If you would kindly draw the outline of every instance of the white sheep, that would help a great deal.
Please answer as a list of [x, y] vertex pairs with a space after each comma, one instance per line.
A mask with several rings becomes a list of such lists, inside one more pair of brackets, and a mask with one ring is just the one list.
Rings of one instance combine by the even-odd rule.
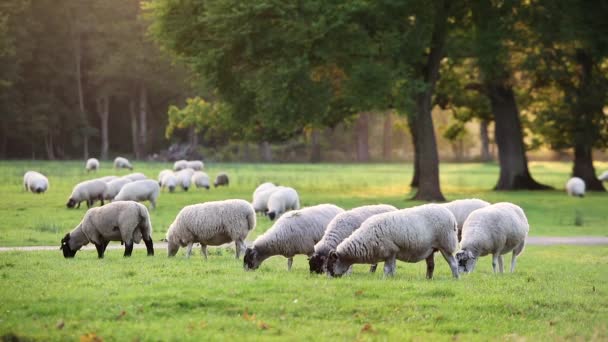
[[171, 173], [164, 173], [162, 180], [158, 183], [162, 186], [161, 187], [169, 190], [169, 192], [174, 192], [175, 188], [176, 188], [178, 183], [178, 179], [173, 172], [169, 172]]
[[608, 182], [608, 171], [606, 171], [602, 173], [598, 178], [599, 180], [604, 182]]
[[261, 184], [254, 190], [253, 195], [255, 196], [256, 193], [264, 191], [271, 188], [275, 188], [276, 186], [276, 185], [270, 182], [266, 182]]
[[162, 181], [163, 177], [167, 174], [173, 174], [173, 171], [168, 169], [164, 169], [159, 173], [158, 178], [159, 186], [163, 187], [162, 186]]
[[568, 194], [568, 195], [573, 196], [584, 197], [586, 186], [584, 180], [578, 177], [571, 177], [566, 184], [566, 190]]
[[275, 255], [281, 255], [288, 258], [288, 270], [291, 270], [293, 258], [296, 254], [304, 254], [310, 257], [314, 252], [314, 246], [321, 239], [328, 224], [335, 216], [345, 211], [344, 210], [332, 204], [322, 204], [290, 212], [282, 216], [277, 221], [269, 230], [255, 240], [251, 248], [247, 248], [244, 259], [244, 268], [247, 270], [254, 270], [258, 268], [265, 259]]
[[129, 201], [119, 201], [105, 205], [107, 206], [89, 209], [82, 220], [75, 229], [65, 235], [61, 241], [61, 248], [65, 258], [73, 258], [79, 249], [90, 242], [95, 245], [99, 258], [103, 258], [107, 246], [110, 241], [122, 241], [125, 245], [124, 257], [131, 256], [134, 243], [138, 243], [143, 239], [147, 249], [148, 256], [153, 256], [154, 252], [152, 238], [152, 228], [148, 211], [145, 206], [135, 202]]
[[184, 160], [179, 160], [175, 162], [173, 168], [174, 171], [179, 171], [183, 169], [188, 168], [188, 161]]
[[472, 272], [479, 257], [491, 254], [493, 255], [492, 262], [494, 273], [498, 264], [500, 273], [503, 273], [503, 260], [502, 255], [512, 251], [511, 272], [515, 271], [516, 257], [523, 251], [529, 229], [529, 225], [524, 211], [518, 206], [511, 203], [503, 202], [473, 211], [466, 220], [463, 229], [461, 249], [456, 255], [459, 265], [459, 272]]
[[481, 208], [491, 205], [487, 202], [479, 199], [462, 199], [460, 200], [456, 200], [446, 203], [440, 205], [442, 205], [452, 212], [456, 219], [458, 227], [458, 240], [461, 241], [462, 229], [463, 225], [466, 219], [472, 211]]
[[335, 251], [330, 252], [327, 265], [327, 270], [332, 277], [340, 276], [347, 272], [353, 263], [367, 263], [372, 264], [384, 261], [384, 276], [393, 276], [396, 268], [396, 260], [413, 263], [426, 259], [427, 269], [426, 277], [432, 280], [434, 269], [434, 253], [439, 250], [449, 265], [454, 277], [458, 278], [458, 265], [453, 255], [458, 246], [456, 220], [453, 214], [443, 206], [435, 204], [428, 204], [372, 216], [362, 223], [361, 227], [339, 245]]
[[216, 188], [219, 186], [228, 186], [229, 184], [229, 178], [227, 174], [228, 173], [222, 172], [217, 175], [215, 180], [214, 183], [214, 187]]
[[87, 172], [87, 173], [91, 171], [96, 171], [100, 168], [100, 164], [97, 158], [90, 158], [86, 161], [85, 168]]
[[208, 191], [210, 187], [209, 180], [209, 176], [205, 173], [201, 171], [196, 171], [192, 174], [191, 178], [191, 182], [198, 188], [206, 188]]
[[193, 160], [195, 161], [187, 161], [187, 168], [191, 168], [195, 170], [196, 171], [200, 171], [204, 168], [204, 164], [202, 161], [198, 160]]
[[181, 186], [184, 191], [188, 191], [191, 185], [192, 177], [195, 171], [193, 169], [189, 168], [185, 168], [175, 173], [177, 180], [178, 185]]
[[122, 177], [127, 178], [131, 180], [131, 181], [135, 181], [149, 179], [142, 173], [132, 173]]
[[118, 169], [121, 168], [126, 168], [130, 170], [133, 170], [133, 168], [131, 164], [128, 159], [118, 156], [120, 157], [116, 157], [114, 161], [114, 168]]
[[279, 189], [276, 185], [267, 182], [262, 184], [257, 187], [253, 193], [252, 205], [257, 213], [262, 213], [265, 215], [268, 209], [267, 203], [270, 196], [273, 192]]
[[108, 183], [112, 181], [120, 178], [120, 177], [112, 175], [108, 176], [106, 176], [98, 178], [96, 179], [103, 182]]
[[150, 202], [152, 209], [155, 209], [156, 205], [156, 200], [160, 192], [160, 188], [157, 182], [153, 180], [146, 179], [132, 182], [125, 185], [122, 188], [115, 198], [116, 201], [123, 201], [127, 200], [138, 201], [138, 202], [146, 200]]
[[102, 197], [106, 200], [112, 201], [120, 191], [124, 185], [125, 185], [132, 182], [132, 180], [128, 178], [124, 177], [123, 177], [111, 181], [107, 183], [107, 187]]
[[269, 196], [267, 204], [268, 212], [268, 217], [272, 220], [280, 216], [287, 211], [292, 210], [296, 210], [300, 208], [299, 196], [295, 189], [288, 187], [280, 187]]
[[[327, 271], [327, 258], [330, 252], [336, 249], [339, 244], [351, 235], [354, 231], [358, 229], [365, 220], [372, 216], [383, 213], [398, 210], [394, 206], [388, 205], [369, 205], [352, 209], [344, 212], [334, 217], [327, 227], [325, 233], [322, 238], [314, 247], [314, 253], [309, 260], [310, 272], [322, 273]], [[376, 266], [374, 263], [369, 271], [375, 272]]]
[[76, 208], [80, 208], [80, 204], [83, 200], [87, 202], [87, 208], [89, 208], [93, 205], [96, 200], [100, 200], [103, 207], [104, 203], [104, 194], [107, 188], [107, 183], [104, 182], [98, 179], [94, 179], [79, 183], [74, 187], [66, 205], [68, 208], [72, 208], [76, 206]]
[[38, 172], [34, 171], [27, 171], [24, 175], [23, 179], [23, 183], [25, 191], [29, 191], [33, 193], [42, 193], [48, 190], [49, 186], [49, 182], [46, 176]]
[[207, 249], [208, 244], [214, 246], [234, 241], [237, 260], [245, 247], [245, 238], [256, 226], [255, 212], [248, 202], [240, 199], [230, 199], [232, 200], [217, 201], [191, 205], [185, 207], [180, 211], [168, 230], [166, 236], [168, 243], [168, 257], [175, 256], [180, 247], [187, 247], [187, 258], [191, 255], [193, 243], [200, 243], [204, 259], [208, 258]]

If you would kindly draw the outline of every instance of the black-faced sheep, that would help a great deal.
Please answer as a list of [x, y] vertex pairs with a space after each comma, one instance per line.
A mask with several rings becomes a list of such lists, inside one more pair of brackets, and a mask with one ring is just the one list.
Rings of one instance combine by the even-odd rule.
[[136, 201], [143, 201], [148, 200], [150, 203], [153, 210], [156, 206], [156, 200], [160, 192], [160, 188], [157, 182], [153, 180], [146, 179], [132, 182], [125, 185], [122, 188], [115, 198], [116, 201], [123, 201], [127, 200]]
[[39, 194], [44, 192], [48, 190], [49, 186], [49, 182], [47, 178], [42, 174], [38, 172], [34, 171], [28, 171], [24, 174], [23, 183], [25, 191], [29, 191], [33, 193], [37, 193]]
[[87, 205], [87, 208], [89, 208], [93, 205], [95, 201], [100, 200], [103, 207], [104, 203], [104, 194], [107, 188], [107, 183], [97, 179], [92, 179], [94, 180], [85, 181], [78, 184], [74, 187], [66, 205], [69, 208], [79, 208], [81, 202], [86, 201]]
[[96, 171], [99, 169], [100, 165], [98, 159], [94, 158], [90, 158], [86, 161], [85, 168], [87, 172], [87, 173], [91, 171]]

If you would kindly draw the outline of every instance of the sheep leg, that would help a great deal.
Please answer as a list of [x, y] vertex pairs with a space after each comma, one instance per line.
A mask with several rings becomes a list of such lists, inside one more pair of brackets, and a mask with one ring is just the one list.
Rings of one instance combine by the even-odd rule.
[[427, 269], [426, 278], [428, 279], [432, 279], [433, 277], [434, 270], [435, 266], [434, 257], [434, 252], [432, 252], [426, 259]]
[[384, 261], [384, 276], [386, 277], [390, 276], [390, 277], [394, 276], [396, 267], [396, 255], [393, 255]]
[[187, 247], [186, 254], [186, 258], [189, 258], [191, 255], [193, 244], [193, 242], [190, 242]]
[[104, 205], [104, 200], [103, 196], [100, 196], [101, 207], [102, 206]]
[[497, 271], [496, 266], [497, 266], [498, 260], [498, 253], [494, 253], [492, 257], [492, 263], [493, 271], [496, 275]]
[[87, 209], [89, 209], [92, 205], [93, 207], [93, 201], [89, 199], [87, 199]]
[[155, 209], [156, 205], [156, 201], [154, 200], [150, 200], [151, 208], [154, 209]]
[[291, 258], [288, 258], [288, 271], [290, 271], [292, 267], [293, 261], [293, 257], [289, 257]]
[[503, 260], [502, 254], [498, 256], [498, 261], [499, 271], [501, 274], [504, 273]]
[[516, 263], [516, 259], [519, 254], [523, 251], [524, 247], [524, 242], [521, 243], [521, 244], [516, 247], [513, 251], [512, 257], [511, 266], [510, 272], [513, 273], [515, 268]]
[[130, 241], [126, 241], [125, 244], [125, 248], [124, 257], [130, 257], [132, 253], [133, 249], [133, 242], [132, 240]]
[[98, 244], [95, 243], [94, 245], [95, 245], [98, 255], [98, 258], [101, 259], [104, 257], [104, 253], [105, 249], [104, 243]]
[[375, 273], [378, 265], [377, 266], [377, 262], [376, 264], [372, 264], [370, 267], [369, 272], [371, 273]]
[[245, 248], [244, 249], [244, 244], [242, 240], [235, 240], [236, 258], [236, 259], [240, 259], [240, 255], [241, 253]]
[[153, 243], [152, 239], [149, 237], [143, 239], [146, 246], [148, 256], [154, 256], [154, 252]]
[[209, 260], [208, 259], [208, 254], [207, 245], [201, 244], [201, 251], [204, 257], [205, 261]]
[[76, 208], [79, 209], [80, 207], [81, 202], [78, 202]]
[[459, 278], [458, 267], [458, 263], [453, 255], [443, 250], [439, 250], [444, 258], [449, 265], [452, 272], [454, 278]]

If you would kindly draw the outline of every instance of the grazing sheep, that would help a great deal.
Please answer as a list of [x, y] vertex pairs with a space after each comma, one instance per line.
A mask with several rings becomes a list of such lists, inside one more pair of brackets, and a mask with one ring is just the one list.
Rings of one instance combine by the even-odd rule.
[[494, 273], [496, 273], [496, 265], [498, 264], [500, 273], [503, 273], [503, 262], [502, 255], [512, 251], [511, 272], [514, 271], [517, 256], [523, 251], [529, 229], [529, 225], [524, 212], [519, 206], [506, 202], [501, 202], [473, 211], [466, 220], [464, 225], [460, 251], [456, 254], [459, 264], [459, 272], [472, 272], [479, 257], [491, 254], [493, 255], [492, 262]]
[[173, 171], [168, 169], [164, 169], [159, 173], [158, 178], [159, 186], [161, 186], [163, 185], [162, 182], [163, 177], [167, 174], [173, 174]]
[[114, 168], [118, 169], [121, 168], [126, 168], [130, 170], [133, 170], [133, 168], [129, 160], [123, 157], [116, 157], [114, 161]]
[[598, 178], [600, 181], [608, 182], [608, 171], [606, 171], [602, 173]]
[[295, 210], [300, 208], [299, 197], [297, 192], [293, 188], [287, 187], [277, 187], [279, 188], [270, 195], [267, 202], [268, 213], [269, 219], [274, 221], [275, 217], [279, 217], [287, 211], [291, 210]]
[[568, 194], [568, 195], [573, 196], [584, 197], [586, 186], [584, 180], [578, 177], [571, 177], [566, 184], [566, 190]]
[[129, 179], [132, 181], [144, 180], [149, 179], [142, 173], [132, 173], [125, 176], [123, 177]]
[[103, 197], [105, 200], [109, 200], [111, 201], [115, 198], [122, 188], [125, 185], [132, 182], [132, 180], [128, 178], [124, 177], [113, 180], [107, 183], [107, 187], [105, 193], [104, 191]]
[[491, 204], [487, 202], [479, 199], [461, 199], [442, 204], [446, 208], [452, 212], [456, 219], [458, 227], [458, 240], [461, 241], [462, 229], [463, 225], [466, 219], [471, 212], [477, 209], [485, 207]]
[[169, 172], [171, 173], [166, 173], [164, 174], [162, 179], [160, 183], [163, 189], [164, 188], [168, 189], [170, 193], [174, 192], [175, 188], [176, 188], [178, 183], [178, 179], [173, 172]]
[[188, 168], [188, 161], [184, 160], [179, 160], [175, 162], [173, 168], [174, 171], [179, 171], [183, 169]]
[[219, 186], [228, 186], [229, 184], [229, 178], [227, 174], [223, 172], [217, 175], [216, 178], [214, 182], [214, 187], [216, 188]]
[[396, 260], [413, 263], [426, 259], [427, 267], [426, 277], [432, 280], [434, 269], [434, 253], [439, 250], [450, 267], [454, 277], [458, 278], [458, 265], [453, 255], [458, 246], [456, 220], [453, 214], [443, 206], [435, 204], [429, 204], [376, 215], [371, 217], [362, 223], [361, 227], [339, 245], [335, 251], [330, 252], [328, 259], [327, 268], [330, 275], [334, 277], [344, 275], [354, 263], [377, 263], [384, 260], [384, 276], [393, 276], [396, 268]]
[[49, 182], [47, 178], [42, 174], [38, 172], [34, 171], [28, 171], [24, 174], [23, 183], [25, 191], [29, 191], [33, 193], [42, 193], [48, 190], [49, 186]]
[[332, 204], [323, 204], [301, 209], [282, 216], [270, 229], [254, 241], [252, 248], [247, 248], [244, 259], [244, 268], [247, 270], [254, 270], [258, 268], [265, 259], [275, 255], [281, 255], [288, 258], [288, 270], [290, 270], [293, 262], [293, 257], [297, 254], [304, 254], [310, 256], [314, 253], [314, 246], [322, 237], [329, 222], [337, 215], [345, 211], [344, 210]]
[[87, 173], [91, 171], [96, 171], [99, 169], [100, 165], [98, 159], [94, 158], [90, 158], [86, 161], [85, 168], [87, 172]]
[[208, 258], [207, 249], [208, 244], [214, 246], [234, 241], [236, 249], [237, 260], [245, 247], [245, 237], [255, 228], [256, 222], [255, 213], [249, 202], [239, 199], [209, 202], [186, 206], [179, 212], [176, 218], [167, 231], [166, 238], [168, 242], [168, 257], [175, 256], [179, 248], [187, 246], [187, 258], [191, 255], [193, 243], [200, 243], [205, 260]]
[[153, 256], [154, 252], [152, 238], [152, 228], [148, 211], [145, 206], [135, 202], [129, 201], [117, 201], [109, 204], [105, 206], [91, 209], [87, 211], [82, 220], [75, 229], [65, 235], [61, 241], [61, 248], [65, 258], [73, 258], [79, 249], [90, 242], [95, 245], [99, 258], [103, 258], [107, 246], [110, 241], [122, 241], [125, 245], [124, 257], [131, 256], [133, 248], [133, 243], [138, 243], [143, 239], [147, 249], [148, 256]]
[[80, 204], [83, 200], [87, 202], [87, 208], [89, 208], [93, 205], [96, 200], [100, 200], [103, 207], [104, 203], [104, 194], [107, 188], [107, 183], [97, 179], [93, 179], [79, 183], [73, 189], [68, 201], [66, 205], [69, 208], [80, 208]]
[[178, 185], [180, 185], [184, 191], [188, 191], [189, 188], [191, 184], [192, 178], [193, 175], [195, 171], [193, 169], [189, 168], [185, 168], [175, 173], [177, 180]]
[[[322, 238], [314, 247], [314, 253], [309, 260], [310, 272], [322, 273], [327, 271], [327, 258], [330, 252], [336, 249], [339, 244], [361, 226], [365, 220], [374, 215], [397, 210], [394, 206], [388, 205], [369, 205], [352, 209], [344, 212], [334, 217], [327, 227], [325, 233]], [[377, 264], [372, 264], [370, 271], [375, 272]]]
[[275, 188], [276, 186], [276, 185], [270, 182], [266, 182], [261, 184], [257, 187], [256, 188], [253, 193], [254, 195], [259, 192], [261, 192], [271, 188]]
[[253, 193], [252, 205], [257, 213], [262, 213], [265, 215], [268, 209], [267, 205], [270, 195], [275, 191], [280, 188], [271, 183], [266, 182], [262, 184], [257, 187]]
[[106, 176], [98, 178], [96, 179], [103, 182], [108, 183], [112, 181], [120, 178], [121, 177], [110, 175], [112, 176]]
[[160, 192], [160, 188], [157, 182], [153, 180], [146, 179], [132, 182], [125, 185], [116, 196], [115, 199], [117, 201], [122, 201], [129, 200], [141, 202], [141, 201], [148, 200], [150, 203], [153, 210], [156, 206], [156, 200]]
[[196, 171], [200, 171], [204, 168], [204, 164], [202, 161], [198, 160], [193, 160], [195, 161], [189, 161], [188, 160], [186, 168], [191, 168]]
[[192, 174], [191, 178], [191, 182], [194, 183], [197, 188], [205, 187], [208, 191], [210, 187], [209, 182], [209, 176], [205, 173], [201, 171], [196, 171]]

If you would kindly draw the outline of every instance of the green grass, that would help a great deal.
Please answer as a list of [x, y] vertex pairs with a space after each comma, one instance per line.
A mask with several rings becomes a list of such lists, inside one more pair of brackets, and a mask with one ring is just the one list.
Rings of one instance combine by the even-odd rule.
[[[212, 164], [206, 166], [211, 177], [222, 171], [227, 171], [231, 177], [231, 187], [208, 190], [192, 190], [188, 192], [162, 193], [156, 210], [151, 213], [155, 239], [163, 237], [169, 225], [183, 206], [195, 203], [230, 198], [241, 198], [249, 200], [255, 187], [263, 181], [271, 181], [296, 188], [300, 194], [302, 205], [309, 205], [328, 202], [347, 208], [374, 203], [389, 203], [401, 208], [420, 204], [406, 199], [413, 195], [409, 186], [412, 169], [410, 164]], [[65, 204], [73, 186], [79, 181], [105, 175], [116, 174], [121, 175], [129, 172], [111, 170], [109, 162], [102, 162], [102, 170], [95, 175], [87, 175], [84, 171], [82, 162], [0, 161], [0, 221], [0, 246], [57, 244], [61, 237], [78, 223], [87, 209], [71, 210], [66, 208]], [[532, 175], [539, 181], [557, 187], [555, 191], [531, 192], [527, 191], [509, 192], [495, 192], [490, 190], [497, 180], [498, 168], [495, 164], [441, 164], [442, 191], [448, 199], [476, 197], [492, 202], [509, 201], [522, 206], [528, 216], [531, 226], [530, 235], [553, 236], [594, 235], [607, 236], [608, 212], [606, 208], [608, 193], [590, 193], [583, 199], [569, 197], [564, 194], [563, 187], [571, 168], [569, 163], [530, 162]], [[22, 191], [22, 174], [29, 169], [39, 170], [48, 176], [51, 184], [49, 191], [41, 196]], [[172, 166], [167, 163], [135, 162], [135, 171], [143, 172], [149, 177], [155, 178], [160, 170]], [[256, 229], [249, 238], [253, 239], [270, 227], [270, 221], [265, 218], [260, 218]], [[595, 163], [598, 170], [608, 169], [608, 163]]]
[[336, 279], [309, 274], [305, 257], [295, 257], [293, 272], [287, 272], [285, 258], [277, 257], [267, 260], [257, 272], [245, 272], [230, 250], [212, 249], [208, 263], [198, 256], [188, 260], [181, 257], [169, 259], [160, 253], [154, 257], [145, 257], [145, 250], [136, 250], [130, 259], [123, 259], [121, 250], [109, 250], [104, 260], [97, 260], [95, 251], [82, 251], [72, 260], [65, 260], [56, 252], [8, 252], [0, 254], [0, 336], [15, 336], [40, 340], [75, 340], [82, 336], [124, 341], [145, 340], [335, 340], [563, 340], [608, 340], [608, 249], [604, 247], [543, 247], [529, 246], [520, 257], [516, 274], [495, 275], [491, 274], [491, 258], [481, 258], [475, 273], [453, 280], [443, 259], [436, 256], [435, 280], [424, 280], [425, 265], [399, 263], [394, 279], [383, 279], [382, 272], [367, 274], [365, 265], [357, 265], [352, 276]]

